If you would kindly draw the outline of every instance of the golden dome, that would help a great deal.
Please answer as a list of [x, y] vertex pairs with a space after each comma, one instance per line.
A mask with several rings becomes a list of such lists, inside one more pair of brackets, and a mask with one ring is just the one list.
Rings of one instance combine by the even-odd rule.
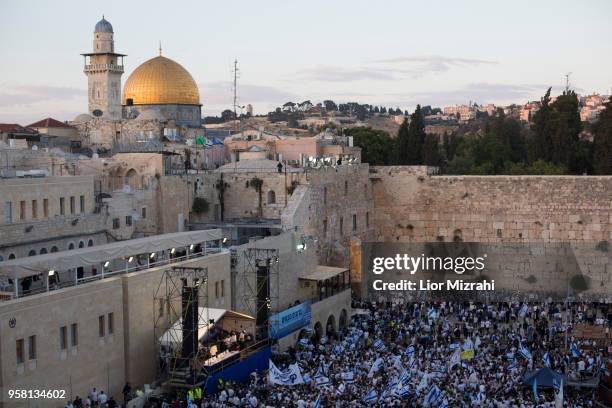
[[132, 105], [163, 104], [176, 104], [199, 105], [199, 90], [194, 80], [187, 70], [174, 61], [160, 55], [145, 62], [135, 69], [126, 82], [123, 91], [123, 97], [122, 101], [123, 105], [127, 105], [127, 100], [132, 99]]

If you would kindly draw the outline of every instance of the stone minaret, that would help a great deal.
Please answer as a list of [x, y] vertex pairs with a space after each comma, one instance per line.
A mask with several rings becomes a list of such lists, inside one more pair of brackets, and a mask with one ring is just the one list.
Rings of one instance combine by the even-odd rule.
[[93, 52], [84, 54], [85, 61], [84, 72], [88, 78], [88, 110], [90, 114], [110, 120], [120, 120], [122, 116], [121, 97], [121, 77], [124, 71], [123, 66], [123, 54], [114, 53], [113, 27], [104, 17], [95, 25], [93, 44]]

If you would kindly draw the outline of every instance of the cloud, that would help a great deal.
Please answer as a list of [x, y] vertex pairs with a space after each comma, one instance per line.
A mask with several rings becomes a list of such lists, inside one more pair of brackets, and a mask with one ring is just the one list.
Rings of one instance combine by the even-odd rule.
[[[457, 104], [466, 104], [470, 101], [480, 104], [493, 103], [504, 104], [515, 103], [520, 104], [528, 101], [538, 100], [546, 91], [551, 85], [539, 84], [511, 84], [478, 82], [480, 83], [470, 83], [455, 89], [435, 91], [418, 92], [407, 94], [403, 94], [395, 93], [386, 95], [388, 99], [385, 103], [393, 106], [397, 105], [402, 106], [414, 106], [417, 104], [439, 107]], [[553, 87], [553, 95], [562, 92], [562, 87]]]
[[[275, 87], [249, 84], [238, 84], [238, 97], [240, 104], [255, 103], [283, 103], [290, 100], [299, 98], [295, 94]], [[228, 81], [217, 81], [219, 82], [203, 83], [199, 84], [201, 100], [204, 105], [227, 105], [228, 110], [232, 108], [233, 100], [232, 82]]]
[[317, 66], [315, 67], [301, 70], [297, 72], [297, 77], [304, 80], [309, 80], [329, 82], [346, 82], [366, 80], [381, 80], [386, 81], [398, 79], [395, 74], [395, 70], [392, 70], [380, 68], [352, 68], [325, 66]]
[[482, 65], [494, 65], [498, 62], [489, 60], [455, 57], [448, 57], [436, 55], [423, 55], [421, 56], [405, 56], [371, 61], [375, 64], [384, 64], [403, 67], [403, 69], [398, 69], [398, 71], [405, 73], [417, 78], [429, 73], [439, 73], [446, 72], [454, 68], [466, 67]]
[[84, 98], [88, 92], [84, 89], [68, 87], [48, 86], [27, 85], [15, 86], [9, 86], [3, 85], [0, 94], [0, 106], [5, 107], [25, 106], [37, 103], [51, 101], [71, 100], [77, 98]]

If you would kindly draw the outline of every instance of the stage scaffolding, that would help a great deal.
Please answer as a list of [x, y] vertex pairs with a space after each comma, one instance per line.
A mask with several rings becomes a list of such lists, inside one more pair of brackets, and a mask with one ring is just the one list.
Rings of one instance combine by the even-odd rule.
[[161, 278], [154, 295], [154, 331], [158, 378], [169, 385], [177, 387], [192, 387], [203, 382], [208, 374], [206, 366], [200, 367], [196, 364], [209, 347], [209, 335], [205, 336], [204, 344], [199, 342], [199, 334], [203, 333], [215, 323], [209, 320], [208, 297], [208, 268], [200, 268], [176, 266], [165, 270]]
[[279, 282], [280, 278], [278, 249], [258, 248], [247, 248], [242, 255], [242, 270], [237, 273], [236, 286], [239, 292], [240, 306], [244, 312], [256, 318], [256, 341], [268, 339], [269, 330], [269, 317], [272, 311], [279, 311]]

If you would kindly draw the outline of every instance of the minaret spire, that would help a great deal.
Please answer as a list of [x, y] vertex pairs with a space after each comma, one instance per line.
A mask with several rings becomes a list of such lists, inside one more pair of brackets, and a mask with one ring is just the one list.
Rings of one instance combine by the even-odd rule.
[[159, 55], [162, 56], [162, 50], [161, 39], [159, 42]]

